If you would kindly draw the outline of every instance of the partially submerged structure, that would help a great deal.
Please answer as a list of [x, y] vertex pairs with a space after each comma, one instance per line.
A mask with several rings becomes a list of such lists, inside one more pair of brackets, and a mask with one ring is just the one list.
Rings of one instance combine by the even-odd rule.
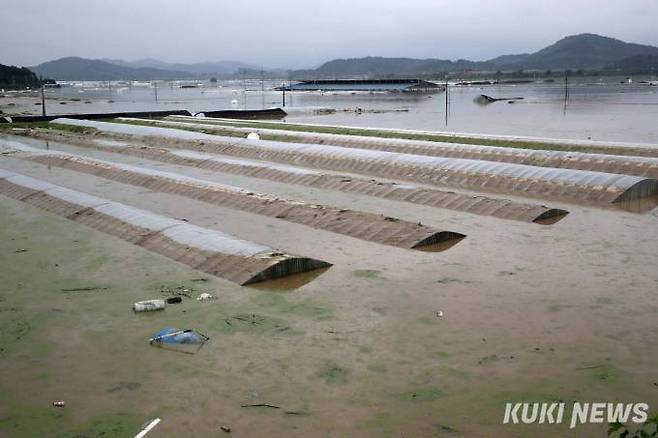
[[26, 203], [111, 235], [190, 266], [195, 269], [244, 285], [275, 279], [330, 266], [328, 262], [305, 257], [295, 256], [254, 242], [246, 241], [222, 232], [196, 226], [183, 221], [159, 215], [123, 204], [65, 188], [20, 174], [0, 169], [0, 194]]
[[470, 159], [437, 157], [385, 151], [300, 143], [288, 143], [217, 136], [196, 132], [173, 129], [90, 121], [60, 119], [58, 123], [92, 127], [102, 131], [156, 139], [164, 137], [187, 141], [183, 147], [175, 143], [170, 146], [189, 148], [226, 155], [307, 166], [315, 168], [384, 177], [420, 183], [524, 196], [559, 199], [567, 201], [600, 204], [620, 203], [658, 195], [658, 180], [651, 178], [601, 172], [543, 167], [521, 164], [483, 161]]
[[278, 90], [293, 91], [355, 91], [375, 92], [379, 91], [396, 92], [430, 92], [443, 91], [443, 86], [427, 81], [420, 79], [332, 79], [328, 80], [304, 80], [278, 88]]
[[73, 154], [50, 150], [46, 151], [33, 148], [18, 142], [9, 141], [4, 143], [14, 150], [28, 153], [14, 156], [50, 166], [57, 166], [161, 192], [175, 194], [203, 202], [287, 221], [341, 234], [364, 240], [398, 247], [428, 251], [435, 251], [448, 248], [438, 244], [450, 242], [453, 244], [467, 236], [456, 232], [436, 229], [420, 224], [375, 214], [283, 199], [269, 195], [256, 193], [241, 188], [152, 169], [88, 158]]
[[[148, 123], [172, 127], [196, 127], [200, 129], [211, 129], [219, 127], [224, 131], [231, 132], [249, 133], [253, 132], [265, 135], [282, 135], [299, 139], [298, 142], [405, 153], [419, 155], [474, 159], [486, 161], [504, 162], [545, 167], [564, 168], [622, 174], [658, 178], [658, 158], [611, 155], [607, 154], [529, 149], [448, 142], [429, 141], [337, 134], [235, 126], [229, 126], [209, 120], [200, 120], [192, 117], [176, 116], [174, 120], [149, 120]], [[145, 119], [123, 118], [118, 120], [144, 122]]]
[[[465, 194], [408, 184], [403, 184], [352, 175], [342, 175], [294, 166], [237, 158], [225, 157], [180, 149], [169, 150], [163, 148], [129, 144], [110, 140], [96, 139], [90, 142], [83, 142], [71, 139], [75, 144], [107, 152], [130, 155], [163, 162], [195, 167], [289, 184], [328, 190], [336, 190], [347, 193], [356, 193], [368, 196], [434, 207], [511, 220], [541, 224], [548, 224], [560, 220], [570, 212], [562, 209], [492, 197]], [[40, 150], [39, 154], [30, 157], [15, 155], [14, 157], [27, 159], [51, 166], [68, 166], [61, 158], [46, 155]], [[78, 164], [72, 162], [70, 166], [75, 166], [78, 171]]]

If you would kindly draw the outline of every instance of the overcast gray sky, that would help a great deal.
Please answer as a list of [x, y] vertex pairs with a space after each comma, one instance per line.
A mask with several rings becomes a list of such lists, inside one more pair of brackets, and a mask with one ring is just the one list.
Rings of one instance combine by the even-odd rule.
[[154, 58], [172, 62], [195, 62], [209, 60], [239, 60], [272, 67], [308, 67], [336, 58], [367, 56], [393, 56], [483, 60], [504, 54], [535, 51], [567, 35], [590, 32], [644, 44], [658, 45], [658, 0], [564, 0], [542, 1], [520, 0], [277, 0], [26, 0], [20, 1], [0, 0], [0, 64], [31, 65], [66, 56], [127, 59]]

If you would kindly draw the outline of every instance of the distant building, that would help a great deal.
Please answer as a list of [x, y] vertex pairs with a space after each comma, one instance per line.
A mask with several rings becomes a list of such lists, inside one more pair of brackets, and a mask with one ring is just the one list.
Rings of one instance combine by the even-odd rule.
[[435, 83], [419, 79], [375, 79], [371, 80], [351, 79], [337, 79], [335, 80], [305, 80], [278, 88], [276, 90], [295, 91], [361, 91], [372, 92], [379, 91], [402, 92], [422, 92], [443, 91], [443, 86]]

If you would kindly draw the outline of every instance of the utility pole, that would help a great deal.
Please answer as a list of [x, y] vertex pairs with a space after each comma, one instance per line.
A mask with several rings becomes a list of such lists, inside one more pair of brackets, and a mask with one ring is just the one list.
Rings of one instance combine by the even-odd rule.
[[264, 83], [264, 72], [262, 66], [261, 69], [261, 87], [262, 105], [262, 109], [265, 109], [265, 102]]
[[42, 83], [41, 90], [42, 116], [45, 117], [46, 117], [46, 110], [45, 97], [45, 93], [44, 88], [46, 87]]
[[565, 104], [569, 97], [568, 80], [568, 71], [565, 71]]
[[446, 127], [448, 124], [449, 102], [449, 88], [448, 79], [446, 75], [445, 88], [445, 121]]
[[565, 76], [564, 105], [563, 113], [566, 117], [567, 108], [567, 105], [569, 98], [568, 77], [568, 70], [565, 71]]
[[246, 69], [242, 69], [242, 85], [243, 89], [242, 93], [243, 101], [243, 109], [246, 110], [247, 108], [247, 95], [246, 74]]

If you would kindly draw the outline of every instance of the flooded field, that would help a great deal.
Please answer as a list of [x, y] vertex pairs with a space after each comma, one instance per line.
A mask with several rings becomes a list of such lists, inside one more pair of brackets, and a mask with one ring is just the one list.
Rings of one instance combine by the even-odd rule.
[[[658, 87], [640, 84], [642, 80], [656, 80], [650, 76], [637, 76], [631, 85], [622, 77], [576, 77], [569, 78], [569, 98], [565, 105], [564, 79], [556, 76], [550, 84], [541, 79], [529, 84], [474, 86], [451, 86], [449, 93], [449, 116], [446, 123], [445, 93], [423, 94], [403, 93], [295, 92], [286, 94], [286, 109], [290, 115], [285, 119], [293, 122], [475, 133], [540, 136], [546, 137], [658, 143], [658, 129], [655, 122], [658, 118]], [[214, 84], [200, 81], [191, 88], [182, 88], [179, 82], [137, 83], [74, 83], [69, 87], [46, 90], [48, 114], [187, 109], [192, 112], [227, 109], [258, 109], [282, 106], [282, 93], [273, 91], [273, 87], [281, 85], [282, 81], [248, 79], [221, 82]], [[40, 99], [36, 93], [21, 95], [6, 92], [0, 102], [0, 109], [8, 114], [41, 114]], [[473, 100], [482, 94], [497, 98], [524, 97], [510, 105], [505, 100], [488, 105], [477, 105]], [[335, 109], [336, 113], [319, 115], [313, 112], [319, 108]]]
[[[134, 436], [144, 423], [159, 417], [162, 421], [148, 436], [226, 436], [220, 427], [229, 427], [233, 436], [421, 437], [428, 436], [606, 436], [607, 425], [531, 425], [502, 425], [505, 402], [646, 402], [652, 415], [658, 413], [656, 293], [658, 289], [657, 208], [646, 199], [655, 195], [653, 158], [606, 157], [615, 162], [641, 160], [634, 174], [628, 166], [611, 174], [550, 162], [516, 163], [526, 183], [547, 170], [585, 177], [532, 195], [524, 194], [511, 172], [499, 177], [509, 182], [493, 187], [488, 172], [491, 157], [479, 157], [470, 177], [449, 178], [453, 167], [423, 166], [432, 154], [402, 161], [406, 174], [372, 170], [378, 151], [396, 149], [395, 142], [366, 150], [372, 160], [352, 159], [359, 146], [281, 144], [267, 140], [247, 142], [241, 137], [214, 137], [192, 127], [151, 135], [114, 133], [97, 128], [52, 124], [53, 130], [2, 131], [0, 142], [0, 354], [5, 371], [0, 379], [0, 436]], [[142, 210], [171, 221], [221, 232], [262, 246], [331, 263], [301, 279], [293, 277], [245, 286], [180, 262], [168, 253], [156, 253], [111, 231], [87, 226], [76, 216], [89, 213], [79, 203], [75, 214], [57, 215], [35, 199], [48, 195], [51, 184]], [[574, 91], [565, 116], [556, 84], [534, 88], [491, 87], [486, 94], [526, 94], [524, 103], [475, 106], [471, 97], [486, 91], [470, 88], [454, 90], [448, 130], [585, 139], [599, 125], [592, 139], [652, 143], [658, 139], [656, 128], [647, 122], [658, 110], [652, 89], [615, 84], [596, 96], [610, 105], [584, 103], [591, 97]], [[358, 102], [365, 108], [409, 109], [390, 113], [311, 115], [307, 106], [346, 107], [352, 96], [293, 95], [293, 111], [286, 121], [445, 131], [439, 104], [442, 97], [364, 96]], [[211, 338], [193, 355], [150, 346], [148, 339], [162, 327], [193, 328]], [[239, 199], [264, 194], [286, 208], [271, 215], [214, 198], [209, 192], [240, 187]], [[449, 230], [465, 237], [435, 253], [413, 249], [419, 229]], [[355, 219], [343, 229], [315, 220], [295, 221], [292, 213], [312, 206], [323, 206]], [[630, 212], [618, 206], [619, 181], [649, 181], [639, 195], [649, 207]], [[177, 296], [183, 299], [160, 312], [132, 313], [134, 301]], [[216, 108], [226, 100], [206, 100], [199, 89], [174, 91], [199, 93], [196, 109]], [[565, 213], [546, 223], [533, 220], [549, 208]], [[587, 199], [568, 195], [582, 187], [605, 194]], [[491, 206], [533, 212], [525, 215], [494, 214]], [[112, 111], [136, 108], [138, 104], [116, 98]], [[405, 195], [386, 195], [373, 187], [391, 188], [395, 182]], [[454, 194], [443, 206], [431, 203], [437, 193]], [[96, 99], [90, 104], [72, 101], [67, 110], [102, 105]], [[489, 205], [479, 210], [466, 208], [467, 198]], [[445, 158], [447, 165], [467, 165], [468, 158]], [[11, 197], [18, 183], [35, 191]], [[212, 294], [215, 299], [196, 301], [201, 293]], [[424, 179], [408, 180], [419, 168]], [[55, 400], [65, 400], [65, 408], [52, 407]], [[340, 189], [341, 180], [354, 186]]]

